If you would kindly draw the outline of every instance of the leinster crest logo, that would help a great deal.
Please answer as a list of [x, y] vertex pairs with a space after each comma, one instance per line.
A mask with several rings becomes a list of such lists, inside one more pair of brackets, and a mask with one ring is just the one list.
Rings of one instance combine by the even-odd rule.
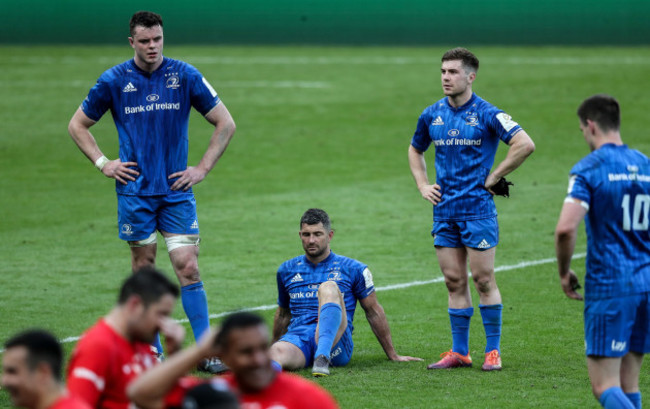
[[176, 89], [180, 87], [180, 80], [178, 76], [176, 75], [172, 75], [167, 78], [166, 83], [166, 88], [171, 89]]

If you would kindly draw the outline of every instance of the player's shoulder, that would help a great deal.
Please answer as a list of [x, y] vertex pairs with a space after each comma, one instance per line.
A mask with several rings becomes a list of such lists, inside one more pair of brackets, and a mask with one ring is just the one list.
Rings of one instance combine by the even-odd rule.
[[474, 94], [473, 100], [471, 104], [472, 108], [476, 110], [477, 112], [485, 114], [497, 114], [504, 111], [503, 110], [479, 96]]
[[333, 265], [339, 265], [348, 269], [358, 270], [359, 271], [363, 271], [367, 266], [363, 263], [355, 259], [341, 255], [336, 254], [332, 251], [332, 257], [329, 262]]
[[120, 79], [132, 72], [134, 69], [134, 64], [132, 59], [131, 59], [112, 67], [104, 71], [99, 78], [102, 81], [108, 82], [112, 82]]
[[75, 350], [80, 351], [107, 350], [115, 347], [115, 339], [117, 335], [102, 318], [82, 334]]
[[285, 272], [289, 272], [304, 265], [306, 261], [306, 257], [304, 255], [301, 255], [294, 257], [283, 262], [280, 266], [278, 270], [278, 273]]
[[165, 58], [165, 65], [163, 69], [176, 71], [177, 72], [182, 73], [199, 74], [198, 69], [191, 64], [182, 60], [166, 57]]
[[597, 168], [603, 162], [603, 158], [593, 152], [579, 160], [571, 169], [570, 174], [581, 174], [583, 175], [593, 169]]
[[436, 115], [444, 111], [448, 110], [448, 104], [446, 100], [446, 97], [445, 97], [426, 107], [422, 112], [421, 116], [429, 116]]

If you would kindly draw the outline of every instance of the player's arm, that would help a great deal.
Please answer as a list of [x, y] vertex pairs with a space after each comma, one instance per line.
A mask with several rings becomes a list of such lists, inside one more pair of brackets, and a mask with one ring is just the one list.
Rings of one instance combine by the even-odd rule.
[[119, 158], [111, 161], [106, 158], [101, 151], [98, 146], [95, 139], [89, 130], [96, 122], [88, 117], [80, 107], [75, 113], [71, 119], [68, 126], [68, 132], [77, 146], [92, 163], [107, 177], [115, 179], [121, 183], [126, 184], [130, 181], [134, 181], [140, 173], [130, 167], [138, 166], [136, 162], [124, 162], [123, 164]]
[[286, 333], [292, 317], [291, 313], [289, 308], [284, 308], [279, 306], [275, 313], [273, 327], [273, 337], [272, 342], [275, 343]]
[[424, 199], [435, 205], [440, 202], [441, 198], [440, 186], [437, 184], [430, 184], [428, 179], [426, 163], [424, 156], [424, 152], [420, 151], [413, 146], [409, 145], [408, 157], [409, 165], [417, 187]]
[[73, 355], [68, 369], [67, 384], [67, 390], [73, 395], [86, 402], [89, 406], [94, 408], [98, 405], [100, 398], [104, 391], [107, 383], [110, 379], [110, 361], [112, 357], [106, 355], [105, 351], [111, 349], [100, 343], [84, 343], [83, 338]]
[[406, 356], [402, 356], [397, 354], [393, 345], [391, 334], [386, 315], [383, 308], [379, 303], [377, 299], [376, 293], [373, 293], [364, 298], [359, 300], [360, 304], [364, 310], [367, 319], [373, 332], [378, 340], [384, 351], [389, 359], [395, 361], [422, 361], [421, 358]]
[[535, 144], [526, 132], [522, 129], [514, 134], [509, 142], [509, 148], [505, 158], [498, 165], [488, 176], [485, 181], [485, 186], [488, 190], [500, 180], [503, 177], [509, 174], [519, 167], [523, 163], [525, 159], [533, 153], [535, 149]]
[[165, 407], [165, 397], [174, 387], [179, 379], [196, 367], [199, 362], [207, 357], [216, 355], [220, 352], [214, 346], [217, 334], [217, 330], [211, 329], [198, 343], [178, 352], [159, 364], [146, 371], [130, 383], [127, 388], [127, 396], [139, 407], [146, 409], [161, 409]]
[[582, 300], [582, 296], [575, 291], [579, 286], [578, 280], [576, 274], [570, 269], [571, 260], [574, 253], [578, 227], [580, 223], [584, 218], [587, 212], [587, 208], [584, 202], [570, 197], [565, 200], [556, 228], [555, 235], [555, 244], [558, 267], [562, 288], [567, 297], [578, 300]]
[[192, 186], [202, 181], [205, 177], [214, 167], [225, 151], [231, 140], [236, 128], [235, 123], [224, 103], [221, 102], [204, 116], [215, 128], [210, 140], [209, 145], [199, 164], [195, 167], [189, 167], [185, 170], [171, 174], [168, 178], [170, 179], [179, 178], [171, 185], [171, 190], [187, 190]]

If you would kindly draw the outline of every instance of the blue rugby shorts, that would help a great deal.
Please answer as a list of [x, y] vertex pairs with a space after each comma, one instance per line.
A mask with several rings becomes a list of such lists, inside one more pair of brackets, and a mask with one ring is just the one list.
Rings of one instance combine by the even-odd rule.
[[499, 239], [499, 228], [496, 216], [492, 218], [464, 221], [434, 221], [433, 228], [431, 233], [434, 238], [434, 245], [436, 246], [457, 248], [464, 247], [472, 248], [478, 250], [485, 250], [497, 246]]
[[176, 234], [199, 235], [199, 230], [195, 199], [192, 192], [173, 192], [167, 195], [155, 196], [145, 196], [117, 195], [118, 203], [118, 223], [120, 239], [127, 241], [137, 241], [146, 239], [157, 230]]
[[586, 356], [621, 357], [631, 351], [643, 354], [650, 353], [650, 293], [641, 293], [627, 296], [585, 301], [584, 320]]

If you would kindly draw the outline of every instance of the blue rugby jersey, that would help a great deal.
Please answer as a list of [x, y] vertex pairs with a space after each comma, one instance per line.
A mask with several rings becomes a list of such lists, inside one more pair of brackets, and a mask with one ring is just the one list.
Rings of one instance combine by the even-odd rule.
[[447, 97], [426, 108], [420, 116], [410, 145], [424, 153], [433, 142], [435, 149], [436, 183], [441, 186], [442, 200], [434, 208], [434, 221], [462, 221], [489, 218], [497, 215], [492, 195], [484, 188], [484, 183], [493, 165], [499, 139], [508, 144], [512, 136], [522, 128], [506, 114], [486, 101], [473, 94], [469, 101], [461, 107], [455, 108], [450, 105]]
[[107, 110], [111, 111], [118, 132], [119, 144], [119, 156], [122, 162], [132, 161], [137, 162], [140, 175], [135, 181], [124, 185], [116, 181], [116, 189], [119, 194], [147, 196], [154, 195], [163, 195], [171, 192], [170, 187], [175, 180], [167, 180], [169, 174], [187, 169], [188, 151], [188, 132], [189, 114], [192, 106], [204, 116], [220, 102], [218, 95], [196, 68], [184, 62], [165, 57], [160, 67], [152, 73], [146, 72], [137, 67], [133, 59], [111, 68], [103, 73], [80, 107], [91, 120], [98, 121]]
[[585, 296], [589, 299], [594, 299], [626, 295], [650, 291], [650, 160], [645, 155], [624, 145], [605, 144], [585, 157], [574, 166], [571, 171], [567, 198], [579, 199], [588, 205], [588, 211], [585, 223], [587, 238], [587, 250], [585, 288]]
[[364, 299], [375, 291], [371, 273], [366, 266], [358, 261], [331, 252], [327, 258], [316, 265], [312, 264], [304, 254], [284, 262], [279, 268], [277, 273], [278, 305], [283, 308], [289, 308], [292, 316], [289, 328], [318, 323], [318, 305], [317, 291], [320, 284], [327, 281], [335, 281], [343, 295], [349, 327], [353, 331], [353, 321], [357, 300]]

